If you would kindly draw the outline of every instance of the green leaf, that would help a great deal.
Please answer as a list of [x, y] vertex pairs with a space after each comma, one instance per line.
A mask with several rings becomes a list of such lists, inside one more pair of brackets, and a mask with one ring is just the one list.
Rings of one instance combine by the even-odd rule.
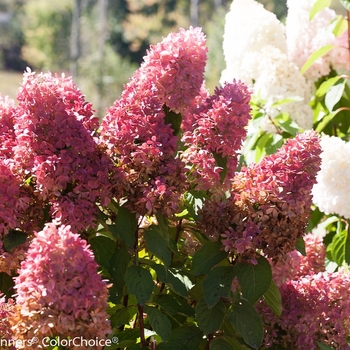
[[186, 297], [188, 294], [186, 286], [184, 283], [169, 270], [166, 270], [164, 266], [159, 264], [153, 264], [152, 263], [151, 268], [155, 270], [160, 281], [164, 283], [169, 283], [174, 291], [182, 296]]
[[2, 292], [6, 297], [7, 298], [11, 298], [14, 293], [13, 286], [14, 288], [14, 282], [12, 278], [8, 274], [4, 272], [0, 272], [0, 292]]
[[263, 297], [266, 303], [270, 308], [276, 316], [280, 317], [282, 313], [282, 300], [280, 292], [278, 288], [273, 280], [272, 279], [270, 285], [268, 289], [264, 294]]
[[347, 11], [350, 11], [350, 0], [340, 0], [340, 2]]
[[343, 94], [345, 86], [345, 80], [342, 80], [340, 83], [336, 84], [330, 88], [326, 94], [325, 99], [325, 104], [329, 112], [332, 112], [334, 107], [340, 100]]
[[116, 312], [112, 315], [110, 319], [112, 328], [115, 328], [121, 326], [125, 324], [128, 324], [131, 318], [130, 312], [130, 308], [124, 307], [121, 308], [116, 310]]
[[168, 317], [158, 309], [154, 307], [150, 306], [145, 306], [144, 310], [145, 312], [148, 316], [150, 324], [155, 332], [161, 337], [164, 342], [168, 340], [170, 338], [172, 329], [171, 323]]
[[316, 14], [326, 8], [330, 6], [332, 1], [330, 0], [317, 0], [311, 9], [309, 17], [310, 22]]
[[151, 253], [155, 254], [158, 258], [162, 260], [166, 267], [170, 267], [169, 266], [171, 262], [171, 252], [167, 247], [167, 243], [161, 234], [157, 231], [158, 227], [156, 226], [150, 226], [145, 230], [144, 234], [144, 238], [146, 242], [147, 247]]
[[116, 246], [112, 257], [110, 261], [110, 267], [109, 272], [113, 281], [113, 286], [112, 288], [114, 293], [112, 302], [118, 303], [123, 296], [123, 291], [125, 284], [124, 276], [127, 268], [131, 259], [131, 258], [127, 250], [124, 246], [120, 247]]
[[341, 78], [340, 76], [334, 76], [336, 77], [332, 77], [324, 81], [319, 87], [316, 92], [316, 96], [319, 97], [321, 97], [327, 93], [331, 87], [335, 85]]
[[228, 341], [223, 337], [219, 337], [212, 339], [210, 342], [209, 350], [232, 350], [232, 346], [229, 341]]
[[301, 74], [304, 74], [312, 65], [315, 61], [323, 56], [331, 50], [335, 46], [331, 45], [328, 45], [321, 48], [312, 54], [307, 61], [303, 66], [301, 69]]
[[244, 263], [238, 262], [235, 266], [237, 270], [237, 275], [240, 287], [241, 287], [243, 297], [248, 300], [251, 304], [255, 304], [258, 299], [263, 296], [268, 289], [270, 285], [272, 277], [271, 267], [268, 261], [263, 257], [258, 257], [256, 266], [250, 263]]
[[289, 118], [276, 120], [278, 123], [278, 127], [289, 134], [295, 136], [297, 133], [299, 129], [299, 126], [295, 123], [297, 122], [293, 121], [290, 117], [287, 117]]
[[304, 256], [306, 256], [305, 242], [303, 238], [304, 237], [301, 237], [297, 240], [296, 245], [296, 250], [302, 254]]
[[218, 242], [210, 242], [206, 243], [203, 247], [194, 254], [192, 262], [192, 266], [191, 273], [197, 276], [208, 273], [211, 269], [214, 266], [220, 262], [227, 257], [228, 253], [224, 251], [221, 242], [217, 241]]
[[349, 234], [350, 226], [348, 230], [337, 230], [337, 233], [334, 235], [330, 248], [332, 259], [335, 262], [340, 266], [342, 265], [344, 261], [348, 264], [350, 264], [350, 236]]
[[[172, 331], [171, 337], [169, 341], [169, 343], [173, 344], [177, 344], [187, 350], [191, 350], [198, 349], [203, 337], [203, 332], [197, 327], [193, 325], [185, 325], [187, 326], [182, 326], [177, 328]], [[182, 349], [179, 347], [173, 347], [173, 350]]]
[[115, 248], [115, 242], [112, 240], [104, 236], [95, 236], [88, 240], [90, 244], [94, 254], [96, 262], [101, 266], [106, 267], [109, 271], [110, 267], [110, 261], [113, 255]]
[[235, 275], [235, 270], [233, 266], [217, 266], [212, 269], [208, 274], [204, 280], [203, 285], [204, 298], [210, 309], [219, 301], [221, 297], [227, 297], [231, 291], [232, 283], [233, 279]]
[[233, 347], [234, 350], [250, 350], [247, 346], [243, 344], [236, 339], [231, 337], [226, 337], [226, 338], [230, 343]]
[[186, 348], [178, 343], [179, 342], [169, 342], [165, 343], [163, 342], [157, 345], [157, 350], [187, 350], [187, 348]]
[[220, 327], [223, 321], [225, 313], [225, 305], [220, 301], [212, 308], [209, 309], [205, 300], [200, 300], [197, 304], [195, 310], [197, 322], [199, 327], [204, 333], [204, 334], [208, 334], [217, 331]]
[[174, 136], [178, 135], [181, 129], [180, 126], [181, 126], [182, 118], [181, 114], [176, 113], [173, 111], [169, 109], [169, 107], [164, 104], [163, 106], [163, 110], [165, 114], [165, 123], [166, 125], [170, 124], [173, 130], [173, 134]]
[[228, 319], [231, 323], [235, 330], [242, 336], [244, 340], [247, 344], [255, 349], [259, 348], [262, 342], [264, 334], [263, 325], [262, 321], [259, 315], [255, 309], [248, 301], [242, 299], [234, 303], [230, 313], [228, 313]]
[[337, 37], [341, 35], [347, 28], [348, 26], [347, 19], [342, 16], [343, 15], [339, 15], [333, 20], [332, 21], [332, 33]]
[[318, 346], [320, 350], [333, 350], [335, 349], [325, 344], [318, 342], [315, 343], [318, 345]]
[[194, 310], [188, 303], [185, 299], [175, 294], [160, 294], [162, 295], [158, 295], [153, 299], [154, 303], [158, 304], [163, 309], [170, 315], [183, 314], [189, 317], [193, 317], [194, 315]]
[[136, 214], [131, 212], [125, 207], [123, 206], [118, 209], [116, 220], [116, 231], [128, 246], [133, 248], [135, 244], [136, 240], [136, 232], [138, 225]]
[[4, 236], [3, 241], [4, 246], [7, 252], [11, 252], [12, 250], [13, 249], [19, 245], [24, 244], [26, 241], [28, 237], [28, 235], [20, 231], [12, 230], [9, 233]]
[[125, 282], [130, 293], [134, 294], [137, 300], [140, 305], [144, 305], [150, 298], [152, 294], [154, 286], [153, 279], [152, 281], [152, 276], [149, 271], [140, 266], [131, 265], [127, 270], [125, 276]]

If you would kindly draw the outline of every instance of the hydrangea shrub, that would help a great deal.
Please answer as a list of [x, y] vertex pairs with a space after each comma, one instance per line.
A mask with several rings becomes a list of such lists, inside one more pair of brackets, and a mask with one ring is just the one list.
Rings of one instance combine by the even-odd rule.
[[[317, 180], [325, 169], [323, 140], [316, 131], [301, 131], [286, 119], [281, 125], [292, 133], [277, 133], [280, 137], [274, 147], [255, 157], [261, 162], [249, 162], [247, 154], [257, 149], [249, 146], [255, 130], [251, 126], [258, 111], [254, 89], [234, 77], [211, 93], [205, 88], [204, 76], [207, 54], [205, 36], [199, 27], [169, 34], [161, 43], [152, 46], [120, 97], [107, 111], [101, 123], [95, 118], [93, 109], [70, 77], [26, 71], [18, 95], [18, 104], [5, 97], [0, 98], [0, 193], [6, 201], [0, 203], [0, 291], [6, 295], [0, 299], [0, 340], [12, 341], [16, 348], [45, 348], [48, 340], [54, 344], [60, 339], [103, 339], [105, 345], [51, 345], [51, 349], [170, 349], [203, 350], [284, 348], [289, 349], [348, 349], [347, 339], [350, 335], [349, 279], [346, 267], [338, 268], [344, 261], [349, 263], [347, 249], [329, 250], [338, 267], [332, 271], [326, 270], [326, 245], [330, 242], [327, 230], [337, 224], [333, 237], [341, 248], [348, 231], [345, 222], [331, 217], [321, 223], [327, 232], [321, 237], [308, 232], [328, 216], [312, 205]], [[286, 56], [287, 47], [282, 26], [275, 17], [265, 13], [265, 33], [270, 25], [280, 29], [273, 41]], [[258, 12], [263, 9], [250, 0], [250, 7]], [[243, 5], [236, 0], [230, 10]]]

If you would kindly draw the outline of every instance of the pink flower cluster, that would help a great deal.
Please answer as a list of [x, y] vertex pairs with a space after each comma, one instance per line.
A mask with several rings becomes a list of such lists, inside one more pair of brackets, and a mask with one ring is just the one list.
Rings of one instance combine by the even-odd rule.
[[90, 104], [84, 101], [84, 97], [70, 78], [53, 76], [49, 73], [36, 75], [28, 70], [24, 74], [22, 86], [18, 94], [19, 104], [15, 111], [14, 122], [16, 141], [13, 157], [17, 167], [21, 170], [24, 177], [34, 185], [36, 195], [38, 199], [44, 201], [49, 208], [51, 217], [61, 223], [68, 223], [78, 230], [84, 229], [93, 224], [96, 220], [97, 211], [95, 207], [95, 202], [100, 202], [105, 205], [108, 201], [109, 175], [109, 159], [102, 152], [93, 138], [93, 134], [98, 127], [98, 119], [93, 116], [93, 111]]
[[279, 288], [282, 298], [282, 314], [279, 318], [272, 313], [267, 306], [259, 306], [265, 327], [265, 336], [264, 345], [268, 348], [281, 344], [284, 348], [300, 350], [309, 349], [318, 349], [315, 340], [330, 346], [334, 349], [345, 350], [349, 350], [350, 346], [347, 342], [347, 339], [350, 335], [350, 280], [349, 273], [344, 271], [340, 271], [333, 273], [324, 273], [320, 272], [316, 274], [307, 275], [294, 280], [290, 280], [282, 284]]
[[97, 271], [97, 264], [85, 240], [81, 239], [79, 235], [72, 232], [70, 226], [58, 226], [48, 223], [43, 230], [37, 233], [29, 248], [26, 259], [21, 265], [19, 276], [15, 278], [16, 300], [15, 312], [9, 318], [15, 339], [30, 339], [35, 336], [40, 337], [53, 336], [72, 337], [81, 336], [85, 339], [103, 338], [111, 331], [106, 311], [108, 294], [107, 284], [101, 278]]
[[13, 148], [15, 144], [14, 119], [13, 121], [15, 110], [15, 105], [14, 101], [6, 96], [2, 96], [0, 93], [0, 160], [5, 159], [11, 159], [13, 155]]
[[275, 283], [279, 286], [289, 280], [294, 280], [304, 276], [316, 274], [325, 271], [325, 263], [326, 251], [322, 236], [309, 233], [304, 237], [306, 255], [304, 256], [296, 250], [289, 252], [283, 261], [279, 261], [275, 263], [271, 262], [272, 272]]
[[12, 299], [10, 299], [6, 301], [4, 296], [2, 296], [0, 291], [0, 340], [3, 339], [8, 340], [12, 339], [12, 333], [10, 325], [8, 321], [8, 319], [10, 315], [14, 308], [14, 303]]
[[[107, 112], [101, 126], [101, 143], [105, 144], [111, 157], [121, 168], [125, 177], [123, 185], [124, 194], [128, 201], [127, 206], [132, 210], [142, 215], [155, 213], [160, 211], [169, 216], [178, 210], [178, 205], [181, 195], [187, 187], [185, 172], [185, 165], [176, 155], [178, 138], [174, 133], [171, 118], [181, 118], [178, 113], [183, 111], [199, 93], [203, 80], [207, 49], [205, 45], [205, 37], [199, 28], [186, 30], [182, 29], [177, 33], [172, 33], [159, 44], [152, 46], [144, 60], [144, 62], [125, 87], [122, 95]], [[165, 120], [170, 114], [170, 120]]]
[[[246, 86], [239, 82], [234, 81], [232, 84], [227, 84], [220, 88], [216, 88], [212, 96], [202, 94], [202, 101], [197, 101], [198, 106], [194, 110], [189, 109], [183, 124], [184, 132], [182, 140], [187, 148], [182, 156], [183, 160], [191, 167], [190, 174], [191, 181], [197, 190], [210, 190], [214, 192], [220, 189], [227, 190], [237, 167], [238, 152], [242, 146], [242, 142], [247, 133], [245, 129], [250, 118], [250, 94]], [[226, 165], [226, 174], [222, 173]], [[224, 163], [220, 165], [220, 161]]]
[[205, 36], [199, 27], [195, 28], [190, 27], [187, 31], [181, 27], [178, 33], [171, 33], [159, 43], [156, 45], [151, 45], [150, 51], [148, 51], [140, 68], [133, 77], [129, 85], [138, 87], [140, 93], [144, 93], [146, 89], [155, 94], [162, 104], [166, 104], [168, 108], [177, 113], [182, 113], [198, 94], [203, 83], [204, 73], [207, 57], [207, 50]]
[[261, 162], [242, 169], [233, 179], [231, 194], [230, 198], [219, 204], [215, 201], [207, 201], [203, 209], [202, 215], [204, 228], [209, 235], [216, 237], [222, 236], [222, 241], [226, 251], [228, 251], [239, 259], [249, 259], [254, 263], [258, 249], [262, 250], [266, 256], [271, 258], [275, 261], [284, 259], [287, 253], [294, 250], [297, 240], [303, 236], [308, 222], [312, 187], [315, 182], [315, 177], [320, 165], [320, 152], [319, 139], [315, 132], [310, 131], [292, 138], [275, 154], [265, 157]]

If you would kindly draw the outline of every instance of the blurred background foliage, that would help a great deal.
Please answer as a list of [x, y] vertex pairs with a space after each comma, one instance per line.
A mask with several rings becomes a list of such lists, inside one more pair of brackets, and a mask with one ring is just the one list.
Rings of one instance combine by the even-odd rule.
[[[5, 76], [0, 77], [0, 92], [14, 98], [13, 91], [19, 86], [21, 75], [26, 66], [36, 71], [64, 72], [73, 76], [76, 83], [102, 116], [106, 108], [112, 104], [120, 95], [124, 85], [137, 68], [150, 45], [158, 42], [171, 31], [177, 31], [179, 27], [200, 26], [207, 36], [207, 44], [209, 48], [209, 57], [206, 73], [207, 87], [212, 91], [218, 83], [221, 72], [225, 66], [222, 51], [222, 38], [225, 20], [225, 15], [232, 1], [224, 0], [54, 0], [0, 0], [0, 69]], [[268, 10], [273, 11], [283, 21], [286, 15], [286, 0], [260, 0]], [[16, 88], [12, 87], [15, 80]], [[14, 72], [18, 72], [18, 77]]]

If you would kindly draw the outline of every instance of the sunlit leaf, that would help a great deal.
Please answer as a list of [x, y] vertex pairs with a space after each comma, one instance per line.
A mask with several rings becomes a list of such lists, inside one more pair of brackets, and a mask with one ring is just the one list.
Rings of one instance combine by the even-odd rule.
[[272, 279], [270, 285], [268, 289], [264, 294], [263, 297], [265, 301], [270, 308], [276, 316], [280, 316], [282, 312], [282, 300], [280, 292], [278, 288], [273, 280]]
[[330, 6], [332, 1], [330, 0], [317, 0], [314, 4], [310, 11], [309, 20], [311, 21], [316, 14], [326, 8]]
[[331, 50], [332, 50], [334, 46], [332, 45], [328, 45], [321, 48], [312, 54], [307, 61], [303, 66], [301, 69], [301, 73], [304, 74], [312, 65], [316, 60], [320, 58], [326, 54]]

